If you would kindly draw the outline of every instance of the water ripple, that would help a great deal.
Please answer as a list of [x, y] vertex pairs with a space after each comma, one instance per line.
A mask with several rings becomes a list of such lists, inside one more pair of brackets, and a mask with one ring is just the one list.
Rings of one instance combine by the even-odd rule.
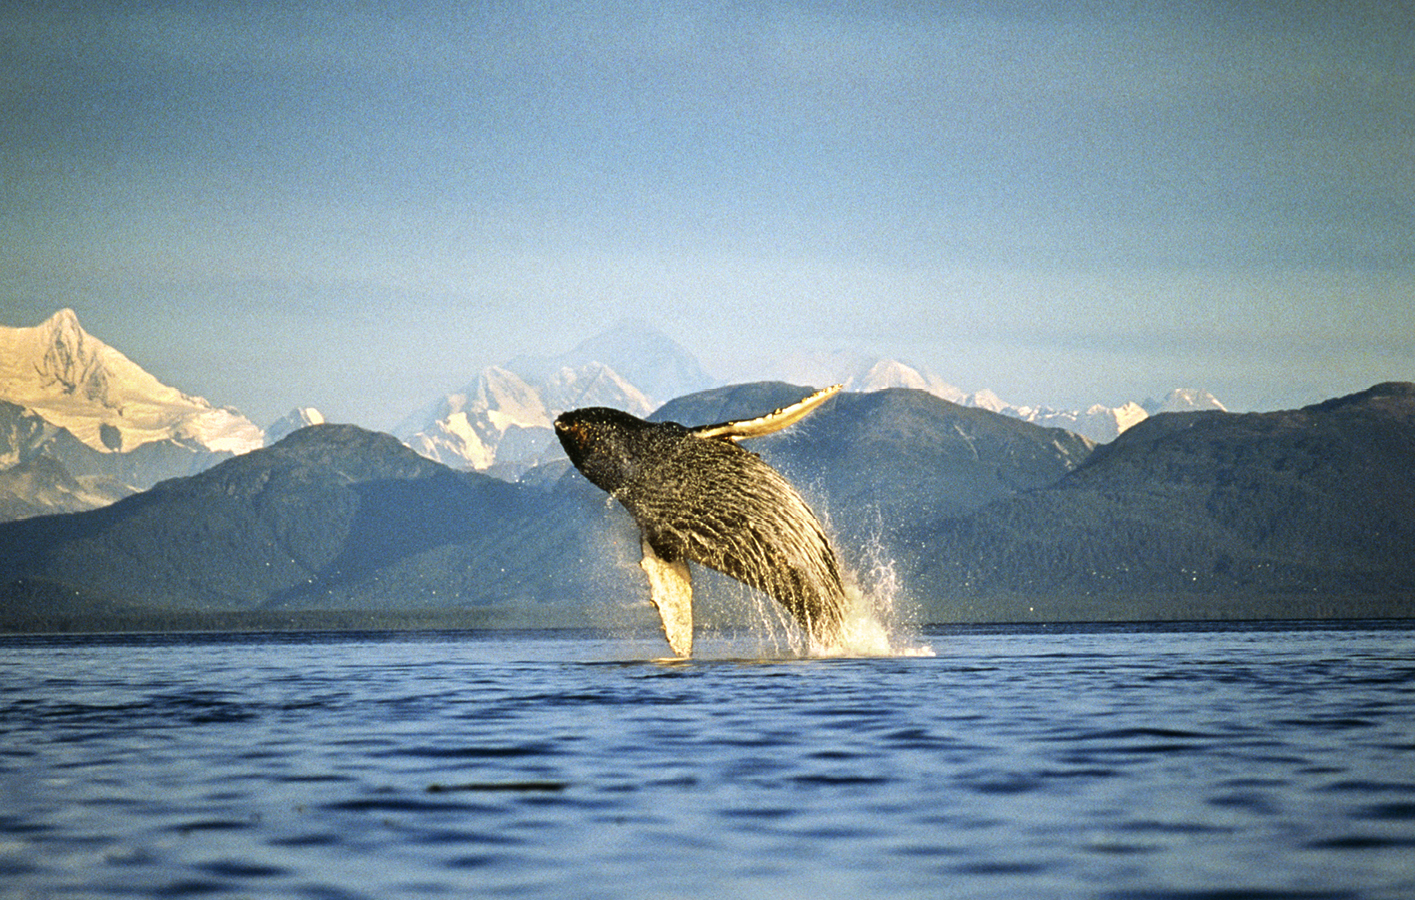
[[636, 900], [667, 896], [964, 897], [1097, 897], [1166, 900], [1293, 897], [1386, 900], [1415, 896], [1415, 699], [1406, 630], [1379, 628], [1335, 631], [985, 630], [931, 634], [936, 658], [861, 660], [716, 659], [667, 664], [636, 659], [643, 641], [577, 634], [201, 638], [0, 641], [0, 876], [15, 896], [253, 896], [345, 899], [402, 896], [552, 896]]

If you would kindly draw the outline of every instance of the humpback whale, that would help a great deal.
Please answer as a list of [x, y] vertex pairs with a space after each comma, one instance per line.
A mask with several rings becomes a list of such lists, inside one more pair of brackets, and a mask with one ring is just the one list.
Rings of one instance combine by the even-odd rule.
[[591, 482], [607, 492], [627, 510], [641, 529], [642, 566], [670, 648], [678, 657], [691, 657], [693, 634], [691, 578], [687, 563], [692, 562], [717, 570], [767, 594], [782, 605], [818, 647], [837, 645], [847, 605], [838, 563], [819, 520], [785, 478], [756, 455], [738, 446], [737, 441], [772, 434], [802, 419], [842, 388], [836, 384], [758, 418], [692, 428], [673, 422], [649, 422], [617, 409], [594, 407], [564, 412], [554, 423], [556, 434], [574, 466]]

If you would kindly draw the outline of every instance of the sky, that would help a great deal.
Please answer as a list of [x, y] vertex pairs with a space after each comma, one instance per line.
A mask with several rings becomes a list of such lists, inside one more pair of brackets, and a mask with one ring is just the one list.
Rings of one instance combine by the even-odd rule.
[[32, 325], [69, 306], [87, 329], [172, 386], [240, 409], [262, 426], [297, 405], [315, 405], [330, 419], [384, 429], [490, 366], [523, 354], [557, 354], [627, 318], [651, 321], [723, 381], [751, 380], [791, 352], [846, 350], [909, 361], [968, 391], [990, 389], [1012, 403], [1073, 408], [1157, 397], [1178, 386], [1211, 390], [1233, 410], [1284, 408], [1415, 376], [1415, 12], [1405, 2], [983, 3], [368, 3], [188, 1], [176, 3], [9, 3], [0, 19], [0, 325]]

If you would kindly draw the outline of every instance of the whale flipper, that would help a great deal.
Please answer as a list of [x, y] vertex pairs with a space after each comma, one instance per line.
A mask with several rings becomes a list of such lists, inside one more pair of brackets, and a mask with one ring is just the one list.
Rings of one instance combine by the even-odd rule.
[[764, 436], [786, 428], [802, 419], [843, 388], [843, 384], [836, 384], [820, 390], [795, 403], [754, 419], [727, 422], [688, 429], [690, 433], [701, 438], [723, 438], [735, 441]]
[[648, 540], [644, 539], [642, 543], [643, 556], [640, 565], [648, 577], [651, 601], [659, 612], [665, 636], [674, 654], [683, 658], [691, 657], [693, 640], [692, 596], [691, 575], [685, 560], [669, 562], [657, 555]]

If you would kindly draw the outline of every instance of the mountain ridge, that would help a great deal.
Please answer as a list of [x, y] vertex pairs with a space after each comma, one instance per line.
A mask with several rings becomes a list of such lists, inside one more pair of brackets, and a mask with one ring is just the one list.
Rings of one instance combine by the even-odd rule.
[[[1300, 409], [1265, 413], [1188, 412], [1156, 415], [1111, 444], [1094, 448], [1082, 438], [906, 389], [838, 395], [802, 423], [750, 446], [787, 474], [825, 520], [847, 570], [861, 572], [882, 558], [924, 621], [1045, 621], [1415, 615], [1415, 385], [1393, 383]], [[0, 628], [12, 630], [205, 627], [344, 627], [652, 623], [632, 519], [567, 465], [547, 464], [519, 484], [452, 469], [418, 455], [395, 438], [350, 426], [314, 425], [267, 447], [96, 510], [0, 524]], [[686, 424], [739, 417], [799, 398], [806, 389], [782, 383], [750, 383], [693, 394], [658, 411]], [[707, 576], [698, 581], [704, 621], [730, 617], [735, 588]]]
[[1388, 383], [1296, 410], [1240, 414], [1212, 411], [1157, 414], [1104, 446], [1053, 485], [1004, 500], [968, 518], [922, 524], [912, 533], [924, 546], [916, 576], [956, 596], [1035, 592], [1044, 581], [1050, 591], [1116, 599], [1127, 592], [1164, 590], [1180, 597], [1230, 598], [1234, 603], [1263, 592], [1293, 596], [1383, 596], [1399, 599], [1394, 608], [1415, 616], [1415, 384]]
[[[92, 502], [146, 488], [164, 478], [195, 473], [225, 458], [273, 443], [297, 428], [324, 420], [317, 410], [300, 407], [262, 431], [236, 412], [162, 384], [120, 353], [84, 331], [72, 309], [63, 308], [35, 327], [0, 329], [0, 404], [14, 404], [0, 409], [0, 467], [8, 468], [39, 456], [54, 458], [79, 482], [113, 480], [119, 489], [87, 493], [60, 486], [52, 471], [38, 480], [16, 476], [9, 479], [13, 503], [0, 508], [0, 517], [72, 510], [74, 503]], [[693, 355], [648, 323], [626, 320], [558, 355], [521, 357], [482, 369], [469, 383], [404, 418], [392, 432], [423, 455], [457, 469], [481, 471], [512, 482], [546, 462], [562, 458], [551, 427], [554, 416], [565, 409], [591, 405], [614, 406], [643, 417], [663, 403], [716, 385]], [[765, 368], [809, 372], [820, 378], [794, 379], [796, 383], [845, 383], [851, 392], [912, 387], [961, 405], [990, 409], [1037, 424], [1061, 427], [1104, 442], [1149, 414], [1137, 404], [1071, 413], [1012, 406], [984, 389], [969, 395], [928, 371], [894, 359], [838, 352], [826, 354], [794, 353]], [[34, 490], [27, 500], [16, 492]]]
[[[462, 389], [442, 396], [395, 427], [393, 433], [423, 454], [455, 468], [486, 472], [513, 481], [542, 464], [562, 457], [550, 426], [556, 414], [583, 406], [612, 406], [642, 417], [664, 405], [718, 387], [688, 351], [648, 325], [628, 321], [557, 356], [522, 357], [502, 365], [486, 367]], [[841, 383], [849, 393], [866, 393], [895, 388], [916, 389], [957, 405], [988, 410], [1043, 427], [1063, 428], [1098, 443], [1110, 440], [1154, 412], [1192, 408], [1224, 408], [1216, 398], [1204, 391], [1175, 389], [1163, 401], [1129, 402], [1113, 409], [1096, 404], [1082, 412], [1015, 406], [984, 390], [968, 394], [927, 369], [894, 359], [840, 351], [831, 353], [793, 353], [760, 368], [767, 374], [750, 383], [815, 384]], [[667, 396], [641, 387], [637, 378], [647, 378], [661, 389], [666, 382], [681, 391]]]

